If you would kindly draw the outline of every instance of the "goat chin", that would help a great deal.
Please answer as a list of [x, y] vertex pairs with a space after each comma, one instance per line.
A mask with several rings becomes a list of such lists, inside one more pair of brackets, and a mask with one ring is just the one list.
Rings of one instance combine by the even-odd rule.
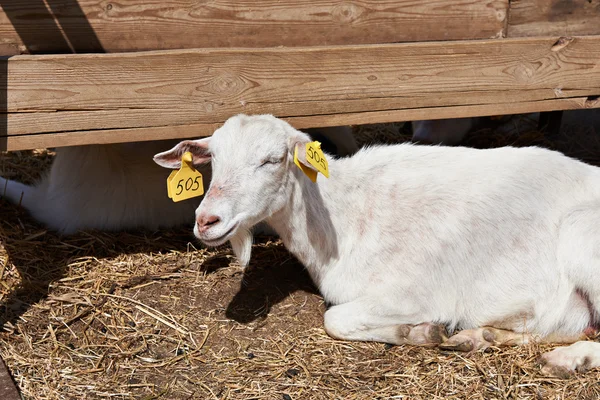
[[251, 230], [242, 229], [234, 235], [230, 240], [230, 242], [234, 253], [238, 261], [242, 268], [246, 268], [248, 265], [250, 260], [251, 254], [253, 236]]

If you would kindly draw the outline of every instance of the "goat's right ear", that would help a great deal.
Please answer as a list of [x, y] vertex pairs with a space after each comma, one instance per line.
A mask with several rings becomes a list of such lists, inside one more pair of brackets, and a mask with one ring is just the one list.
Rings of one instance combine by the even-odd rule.
[[190, 140], [182, 141], [170, 150], [156, 154], [152, 159], [160, 166], [171, 169], [177, 169], [181, 167], [181, 158], [185, 152], [190, 152], [192, 155], [192, 163], [195, 165], [205, 164], [211, 160], [211, 154], [209, 150], [210, 137], [209, 137], [197, 140]]

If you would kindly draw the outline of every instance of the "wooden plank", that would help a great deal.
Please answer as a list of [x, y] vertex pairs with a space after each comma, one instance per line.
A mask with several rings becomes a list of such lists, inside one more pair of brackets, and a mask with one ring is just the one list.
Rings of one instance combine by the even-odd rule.
[[[95, 141], [90, 137], [99, 134], [120, 141], [143, 140], [145, 131], [153, 140], [178, 126], [185, 132], [185, 126], [215, 126], [236, 113], [269, 113], [288, 118], [305, 118], [318, 126], [337, 115], [344, 116], [370, 112], [399, 112], [398, 118], [414, 119], [414, 109], [429, 109], [433, 107], [484, 106], [486, 113], [499, 104], [521, 103], [600, 96], [600, 36], [579, 37], [555, 47], [556, 38], [543, 38], [357, 46], [341, 46], [310, 48], [242, 49], [211, 49], [94, 55], [15, 56], [8, 60], [5, 130], [9, 136], [48, 133], [73, 134], [74, 142]], [[174, 133], [174, 137], [188, 136], [188, 133]]]
[[524, 37], [554, 35], [566, 36], [587, 35], [600, 35], [600, 1], [596, 0], [512, 0], [510, 4], [507, 33], [508, 37]]
[[[591, 100], [586, 97], [536, 101], [501, 103], [470, 106], [456, 106], [361, 112], [345, 114], [320, 115], [301, 117], [290, 117], [285, 119], [298, 129], [314, 127], [352, 125], [431, 119], [454, 118], [495, 115], [502, 115], [548, 111], [600, 108], [600, 100]], [[162, 127], [69, 132], [21, 135], [0, 138], [0, 150], [22, 150], [79, 145], [119, 143], [135, 141], [142, 141], [183, 138], [196, 138], [210, 135], [222, 124], [198, 124]]]
[[124, 0], [117, 1], [91, 0], [12, 0], [3, 2], [0, 14], [0, 42], [7, 47], [0, 47], [4, 55], [23, 53], [118, 52], [148, 50], [217, 47], [261, 47], [391, 43], [409, 41], [472, 39], [501, 37], [505, 24], [509, 0], [357, 0], [353, 1], [327, 0]]

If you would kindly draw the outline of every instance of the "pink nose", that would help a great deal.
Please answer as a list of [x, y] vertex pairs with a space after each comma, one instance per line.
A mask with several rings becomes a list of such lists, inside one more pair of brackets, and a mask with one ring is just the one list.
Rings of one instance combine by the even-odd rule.
[[207, 230], [213, 225], [217, 224], [220, 220], [221, 219], [217, 216], [213, 215], [207, 215], [203, 214], [198, 217], [196, 223], [197, 223], [198, 231], [203, 232]]

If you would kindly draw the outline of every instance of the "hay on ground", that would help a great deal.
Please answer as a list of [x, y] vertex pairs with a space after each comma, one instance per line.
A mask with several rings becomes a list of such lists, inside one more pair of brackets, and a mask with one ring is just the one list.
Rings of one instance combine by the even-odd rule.
[[[327, 336], [322, 325], [323, 303], [300, 264], [290, 256], [279, 241], [263, 238], [257, 241], [249, 270], [244, 274], [227, 246], [207, 251], [194, 241], [189, 228], [174, 231], [115, 233], [88, 232], [64, 239], [34, 223], [21, 209], [2, 201], [0, 223], [0, 297], [4, 330], [0, 335], [0, 353], [26, 399], [433, 399], [600, 399], [600, 372], [593, 371], [564, 380], [542, 377], [536, 359], [553, 346], [534, 344], [516, 348], [495, 349], [468, 355], [415, 347], [338, 341]], [[558, 150], [600, 166], [600, 143], [596, 133], [586, 127], [565, 130], [557, 137], [550, 139], [521, 123], [505, 133], [484, 129], [469, 135], [465, 144], [478, 147], [541, 145]], [[2, 175], [28, 182], [35, 181], [53, 158], [49, 151], [7, 153], [1, 157]], [[355, 128], [360, 143], [390, 143], [411, 139], [408, 125], [384, 124]]]

